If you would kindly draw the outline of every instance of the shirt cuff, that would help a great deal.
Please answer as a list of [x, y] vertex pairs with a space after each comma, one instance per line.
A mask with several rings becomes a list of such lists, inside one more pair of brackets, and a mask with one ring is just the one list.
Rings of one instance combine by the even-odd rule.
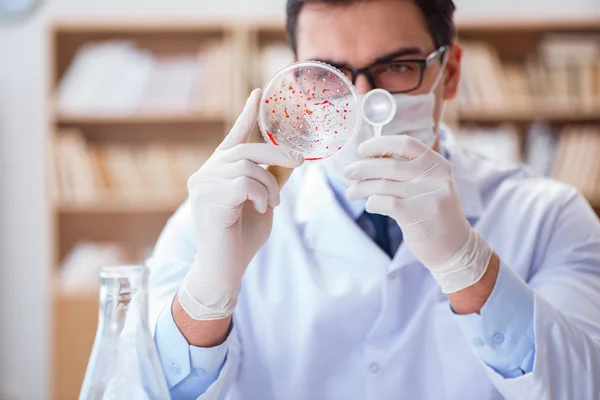
[[531, 288], [513, 271], [503, 263], [500, 267], [496, 284], [490, 296], [479, 314], [459, 315], [455, 314], [455, 318], [465, 336], [472, 345], [476, 357], [505, 378], [515, 378], [531, 372], [535, 357], [534, 316], [534, 294]]
[[155, 342], [159, 355], [161, 363], [169, 388], [173, 388], [192, 373], [201, 380], [207, 379], [207, 388], [218, 377], [226, 357], [228, 346], [227, 340], [219, 346], [208, 348], [203, 348], [191, 346], [179, 330], [172, 315], [171, 303], [161, 313], [157, 321], [155, 335]]

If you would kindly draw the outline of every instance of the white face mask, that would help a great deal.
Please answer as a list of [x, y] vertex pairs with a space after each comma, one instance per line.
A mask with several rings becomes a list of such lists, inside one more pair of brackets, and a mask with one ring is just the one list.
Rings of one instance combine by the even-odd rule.
[[[405, 134], [415, 138], [430, 147], [434, 145], [437, 138], [436, 123], [434, 118], [436, 103], [435, 91], [443, 75], [448, 57], [444, 56], [441, 68], [432, 87], [428, 93], [418, 95], [396, 94], [392, 95], [396, 103], [396, 113], [392, 121], [382, 128], [382, 135], [390, 135]], [[349, 183], [343, 176], [343, 172], [346, 166], [360, 159], [357, 153], [358, 147], [367, 140], [375, 136], [374, 128], [363, 120], [355, 139], [331, 159], [325, 161], [323, 165], [337, 177]], [[361, 101], [364, 95], [359, 95]]]

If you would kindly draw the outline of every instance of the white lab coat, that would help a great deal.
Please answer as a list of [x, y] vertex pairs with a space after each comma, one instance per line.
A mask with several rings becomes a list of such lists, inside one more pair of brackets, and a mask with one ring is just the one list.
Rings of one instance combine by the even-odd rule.
[[[319, 168], [304, 167], [296, 171], [282, 194], [282, 204], [276, 211], [272, 236], [248, 268], [234, 318], [234, 327], [227, 342], [228, 354], [219, 378], [200, 399], [313, 400], [404, 399], [459, 400], [530, 399], [577, 400], [600, 399], [600, 229], [598, 220], [587, 204], [573, 189], [548, 179], [533, 177], [520, 166], [503, 168], [470, 153], [454, 149], [451, 158], [464, 212], [503, 260], [503, 268], [510, 268], [535, 289], [534, 327], [536, 352], [533, 371], [519, 378], [505, 379], [476, 358], [471, 345], [457, 324], [448, 303], [425, 267], [402, 245], [392, 262], [340, 207]], [[179, 246], [177, 250], [161, 252], [161, 242], [150, 264], [152, 269], [152, 308], [154, 317], [172, 298], [194, 256], [189, 204], [185, 204], [170, 222], [161, 241]]]

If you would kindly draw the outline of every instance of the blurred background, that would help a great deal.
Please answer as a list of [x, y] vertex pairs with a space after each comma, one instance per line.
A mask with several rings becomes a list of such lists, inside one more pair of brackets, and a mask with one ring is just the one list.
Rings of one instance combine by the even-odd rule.
[[[258, 87], [290, 60], [283, 29], [284, 0], [161, 0], [0, 0], [0, 400], [76, 399], [97, 325], [97, 267], [145, 259], [167, 218], [185, 197], [185, 180], [206, 159], [230, 127], [251, 88]], [[578, 187], [595, 207], [600, 210], [600, 0], [457, 0], [459, 40], [466, 48], [464, 76], [459, 98], [446, 110], [445, 121], [457, 130], [456, 140], [498, 161], [525, 162], [537, 173], [554, 177]]]

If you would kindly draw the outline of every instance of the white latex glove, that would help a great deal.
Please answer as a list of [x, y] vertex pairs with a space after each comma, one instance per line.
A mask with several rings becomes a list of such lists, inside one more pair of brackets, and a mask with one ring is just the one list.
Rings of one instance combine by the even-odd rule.
[[280, 202], [280, 187], [284, 182], [278, 182], [274, 176], [259, 164], [289, 168], [296, 168], [304, 162], [301, 154], [265, 143], [247, 143], [252, 130], [256, 126], [261, 90], [255, 90], [250, 96], [242, 113], [229, 134], [206, 163], [189, 179], [188, 184], [193, 220], [197, 243], [197, 255], [179, 290], [179, 300], [183, 308], [193, 319], [200, 320], [220, 319], [231, 315], [236, 304], [242, 277], [251, 260], [268, 239], [272, 228], [273, 210]]
[[349, 199], [367, 198], [366, 211], [389, 216], [397, 221], [403, 232], [405, 243], [417, 258], [429, 269], [445, 294], [453, 293], [471, 286], [479, 281], [487, 269], [492, 253], [490, 246], [470, 225], [463, 214], [450, 163], [442, 156], [417, 140], [405, 135], [390, 135], [371, 139], [363, 143], [358, 150], [359, 155], [365, 159], [349, 165], [345, 172], [347, 180], [357, 181], [346, 193]]

